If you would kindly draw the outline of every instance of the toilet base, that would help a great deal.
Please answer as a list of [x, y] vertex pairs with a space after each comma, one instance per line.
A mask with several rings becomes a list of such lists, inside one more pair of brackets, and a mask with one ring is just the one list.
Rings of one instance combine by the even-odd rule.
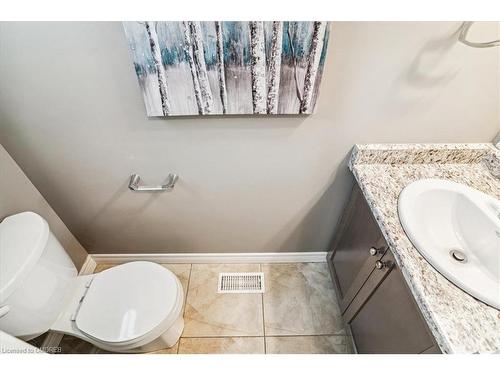
[[173, 347], [179, 340], [184, 328], [184, 320], [182, 316], [177, 319], [177, 320], [171, 327], [156, 339], [149, 343], [145, 345], [132, 349], [121, 352], [124, 353], [144, 353], [156, 351]]
[[152, 341], [146, 344], [127, 349], [122, 349], [118, 347], [104, 345], [97, 341], [93, 340], [77, 331], [71, 333], [67, 332], [57, 332], [77, 337], [92, 344], [102, 350], [114, 353], [128, 353], [128, 354], [152, 352], [173, 347], [179, 340], [184, 328], [184, 320], [181, 315], [168, 330]]

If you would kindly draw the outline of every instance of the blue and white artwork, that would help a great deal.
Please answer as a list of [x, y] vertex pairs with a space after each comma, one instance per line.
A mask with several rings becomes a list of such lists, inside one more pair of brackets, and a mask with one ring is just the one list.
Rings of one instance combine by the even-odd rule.
[[313, 113], [317, 99], [323, 71], [329, 35], [329, 22], [204, 22], [155, 22], [146, 21], [142, 22], [124, 22], [124, 28], [148, 116], [165, 116], [227, 114], [308, 114]]

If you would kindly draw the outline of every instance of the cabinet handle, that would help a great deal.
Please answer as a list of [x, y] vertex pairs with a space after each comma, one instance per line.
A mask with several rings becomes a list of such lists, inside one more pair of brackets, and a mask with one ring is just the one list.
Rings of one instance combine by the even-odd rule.
[[375, 268], [380, 270], [386, 268], [391, 268], [393, 264], [391, 261], [386, 261], [386, 262], [379, 260], [378, 259], [375, 263]]
[[377, 256], [375, 255], [379, 254], [379, 249], [375, 248], [376, 247], [371, 247], [369, 250], [370, 255], [373, 256]]

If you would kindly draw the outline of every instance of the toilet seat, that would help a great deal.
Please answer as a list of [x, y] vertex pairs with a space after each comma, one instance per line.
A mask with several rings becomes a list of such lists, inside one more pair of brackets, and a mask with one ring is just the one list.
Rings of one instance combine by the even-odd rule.
[[128, 263], [111, 268], [95, 275], [92, 280], [74, 317], [75, 326], [86, 336], [106, 346], [121, 347], [127, 347], [142, 341], [147, 341], [158, 336], [175, 322], [179, 317], [183, 302], [182, 286], [175, 275], [166, 268], [155, 263], [142, 261]]

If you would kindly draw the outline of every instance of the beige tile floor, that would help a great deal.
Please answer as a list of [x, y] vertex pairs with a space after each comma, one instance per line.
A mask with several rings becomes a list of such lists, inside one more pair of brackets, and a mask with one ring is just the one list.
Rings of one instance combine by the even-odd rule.
[[[181, 338], [174, 347], [156, 352], [154, 354], [204, 354], [257, 353], [261, 354], [302, 353], [352, 353], [350, 339], [346, 334], [326, 263], [291, 263], [281, 264], [163, 264], [179, 277], [185, 292], [185, 305], [184, 310], [185, 328]], [[217, 294], [218, 272], [260, 272], [265, 273], [266, 292], [262, 294]], [[63, 353], [104, 353], [92, 345], [70, 336], [64, 336], [61, 345]], [[100, 272], [115, 265], [99, 264], [94, 272]]]

